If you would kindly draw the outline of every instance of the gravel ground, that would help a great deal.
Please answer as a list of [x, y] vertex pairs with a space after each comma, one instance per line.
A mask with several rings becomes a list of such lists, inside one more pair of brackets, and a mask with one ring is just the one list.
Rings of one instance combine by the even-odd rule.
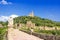
[[41, 39], [32, 35], [30, 35], [21, 31], [20, 31], [17, 29], [9, 28], [8, 31], [8, 40], [44, 40], [42, 39]]

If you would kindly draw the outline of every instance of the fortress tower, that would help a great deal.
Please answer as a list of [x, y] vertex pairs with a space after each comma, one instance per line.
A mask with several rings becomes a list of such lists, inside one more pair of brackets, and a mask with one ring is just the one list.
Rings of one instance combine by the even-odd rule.
[[9, 17], [8, 22], [8, 27], [13, 27], [13, 18], [11, 17]]
[[32, 11], [28, 16], [34, 17], [34, 12]]

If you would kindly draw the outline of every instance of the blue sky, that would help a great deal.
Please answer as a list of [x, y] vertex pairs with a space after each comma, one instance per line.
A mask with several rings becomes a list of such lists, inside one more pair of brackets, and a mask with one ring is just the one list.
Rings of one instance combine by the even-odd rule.
[[[0, 0], [0, 19], [2, 16], [7, 17], [13, 15], [17, 16], [15, 15], [22, 16], [27, 15], [31, 12], [34, 11], [35, 16], [40, 16], [38, 17], [46, 18], [56, 21], [60, 21], [60, 1], [58, 0]], [[2, 3], [2, 1], [3, 1], [3, 2]]]

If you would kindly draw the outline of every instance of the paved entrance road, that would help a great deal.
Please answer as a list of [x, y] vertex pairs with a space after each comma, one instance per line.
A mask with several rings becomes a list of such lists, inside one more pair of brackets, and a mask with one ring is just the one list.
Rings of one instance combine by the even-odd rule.
[[22, 32], [17, 29], [9, 28], [8, 31], [8, 40], [44, 40], [42, 39], [41, 39], [32, 35], [27, 34], [27, 33]]

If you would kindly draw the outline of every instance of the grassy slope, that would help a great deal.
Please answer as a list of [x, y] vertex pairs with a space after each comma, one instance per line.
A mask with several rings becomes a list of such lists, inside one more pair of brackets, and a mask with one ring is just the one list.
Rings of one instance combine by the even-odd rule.
[[56, 22], [48, 19], [38, 17], [34, 16], [36, 17], [24, 16], [20, 16], [14, 19], [14, 23], [22, 23], [26, 24], [27, 21], [31, 21], [37, 25], [35, 26], [45, 26], [52, 27], [56, 27], [54, 26], [60, 27], [60, 22]]

